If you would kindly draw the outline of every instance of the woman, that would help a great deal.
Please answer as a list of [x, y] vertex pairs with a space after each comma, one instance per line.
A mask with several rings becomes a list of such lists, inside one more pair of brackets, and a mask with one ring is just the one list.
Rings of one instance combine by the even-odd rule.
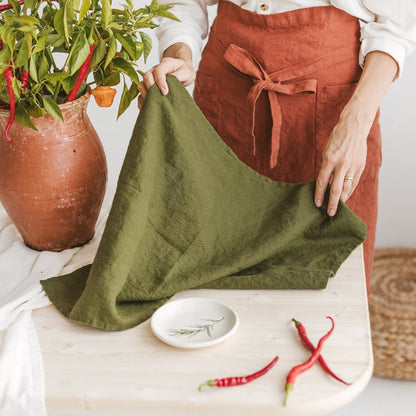
[[416, 47], [416, 8], [412, 0], [393, 2], [386, 0], [345, 1], [341, 0], [301, 0], [219, 1], [217, 15], [212, 26], [196, 72], [202, 40], [208, 35], [207, 5], [215, 4], [216, 0], [163, 0], [167, 4], [175, 5], [172, 11], [181, 21], [165, 21], [156, 29], [162, 61], [143, 75], [143, 85], [139, 90], [139, 108], [143, 102], [147, 90], [156, 82], [163, 94], [167, 94], [166, 73], [172, 73], [186, 86], [195, 81], [194, 99], [223, 140], [230, 146], [240, 159], [262, 174], [276, 181], [296, 183], [316, 180], [314, 203], [320, 207], [329, 182], [331, 189], [327, 212], [333, 217], [341, 198], [368, 225], [368, 235], [363, 245], [367, 290], [369, 294], [373, 261], [377, 214], [378, 174], [382, 159], [379, 119], [379, 106], [390, 84], [400, 77], [405, 59]]

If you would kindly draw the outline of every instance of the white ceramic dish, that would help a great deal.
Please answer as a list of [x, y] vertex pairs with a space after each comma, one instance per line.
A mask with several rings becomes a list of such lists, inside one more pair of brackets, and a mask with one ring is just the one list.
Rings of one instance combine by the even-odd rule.
[[199, 348], [211, 346], [219, 343], [230, 337], [234, 333], [238, 326], [238, 317], [235, 311], [231, 308], [225, 305], [210, 299], [200, 298], [185, 298], [168, 302], [155, 311], [151, 319], [151, 328], [156, 337], [169, 345], [181, 348]]

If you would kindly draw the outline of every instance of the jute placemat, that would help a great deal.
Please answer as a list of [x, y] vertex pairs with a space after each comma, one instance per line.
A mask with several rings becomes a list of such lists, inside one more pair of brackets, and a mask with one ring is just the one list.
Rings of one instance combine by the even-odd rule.
[[369, 304], [374, 356], [374, 375], [401, 380], [416, 380], [416, 249], [404, 248], [391, 248], [389, 249], [379, 249], [375, 251], [375, 255]]

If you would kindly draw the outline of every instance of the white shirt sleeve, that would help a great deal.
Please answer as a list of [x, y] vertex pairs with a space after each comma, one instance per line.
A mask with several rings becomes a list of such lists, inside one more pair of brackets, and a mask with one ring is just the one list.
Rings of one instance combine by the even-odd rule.
[[401, 77], [405, 60], [416, 48], [416, 0], [362, 0], [363, 6], [373, 15], [373, 19], [363, 25], [361, 32], [360, 65], [363, 67], [366, 54], [372, 51], [378, 50], [389, 54], [397, 62], [399, 69], [393, 81], [395, 81]]
[[191, 48], [194, 67], [197, 67], [202, 49], [203, 40], [207, 37], [209, 29], [208, 15], [207, 6], [214, 4], [219, 0], [159, 0], [159, 3], [174, 6], [168, 10], [178, 18], [180, 22], [165, 18], [160, 23], [159, 27], [155, 28], [154, 31], [159, 43], [159, 59], [161, 59], [163, 52], [171, 45], [178, 42], [182, 42], [186, 44]]
[[[361, 22], [361, 44], [359, 58], [359, 63], [363, 68], [365, 57], [369, 52], [377, 50], [382, 51], [390, 55], [398, 63], [398, 71], [394, 79], [395, 82], [402, 74], [406, 57], [416, 50], [416, 0], [327, 0], [327, 5], [331, 4], [359, 18]], [[182, 21], [178, 22], [165, 18], [158, 22], [160, 26], [154, 29], [159, 42], [159, 58], [161, 58], [164, 50], [173, 44], [179, 42], [184, 42], [191, 48], [194, 67], [197, 67], [202, 50], [203, 41], [208, 35], [209, 27], [207, 6], [215, 4], [219, 0], [159, 0], [159, 3], [173, 5], [169, 11]], [[272, 0], [276, 6], [273, 10], [285, 11], [299, 8], [316, 6], [317, 2], [313, 0]], [[235, 3], [254, 12], [259, 2], [254, 0], [231, 0]], [[265, 13], [273, 12], [271, 8]]]

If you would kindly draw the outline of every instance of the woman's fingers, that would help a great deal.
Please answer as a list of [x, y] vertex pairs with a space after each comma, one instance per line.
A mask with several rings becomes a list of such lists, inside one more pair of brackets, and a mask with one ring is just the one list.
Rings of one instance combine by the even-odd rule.
[[335, 215], [341, 195], [344, 189], [344, 186], [350, 186], [350, 182], [345, 182], [346, 173], [345, 169], [339, 169], [335, 174], [331, 185], [328, 206], [328, 215], [332, 216]]
[[352, 182], [350, 181], [345, 181], [344, 183], [344, 187], [343, 191], [341, 195], [341, 199], [345, 202], [354, 192], [360, 180], [361, 174], [359, 171], [356, 171], [355, 174], [347, 174], [347, 176], [352, 176], [353, 178]]
[[143, 95], [139, 95], [138, 98], [138, 107], [140, 110], [142, 106], [144, 101], [144, 97]]
[[138, 105], [141, 109], [141, 105], [145, 98], [148, 90], [156, 83], [163, 95], [169, 94], [168, 85], [166, 79], [166, 74], [171, 73], [177, 77], [186, 86], [192, 83], [195, 78], [195, 71], [191, 62], [187, 62], [182, 59], [170, 57], [164, 57], [159, 64], [154, 66], [148, 71], [143, 74], [143, 82], [141, 87], [137, 87], [140, 93], [138, 100]]
[[151, 69], [143, 74], [143, 82], [146, 89], [147, 90], [149, 90], [151, 86], [155, 83], [155, 80], [153, 74], [153, 68], [155, 68], [156, 67], [152, 67]]
[[137, 86], [137, 89], [143, 98], [145, 98], [147, 93], [147, 89], [145, 87], [141, 86]]
[[315, 198], [315, 202], [316, 206], [320, 207], [323, 203], [325, 192], [327, 188], [333, 169], [333, 165], [328, 159], [324, 158], [320, 172], [316, 181]]
[[340, 195], [340, 199], [345, 202], [345, 201], [350, 195], [352, 193], [354, 177], [354, 174], [350, 172], [346, 172], [345, 176], [344, 177], [342, 187], [342, 191]]

